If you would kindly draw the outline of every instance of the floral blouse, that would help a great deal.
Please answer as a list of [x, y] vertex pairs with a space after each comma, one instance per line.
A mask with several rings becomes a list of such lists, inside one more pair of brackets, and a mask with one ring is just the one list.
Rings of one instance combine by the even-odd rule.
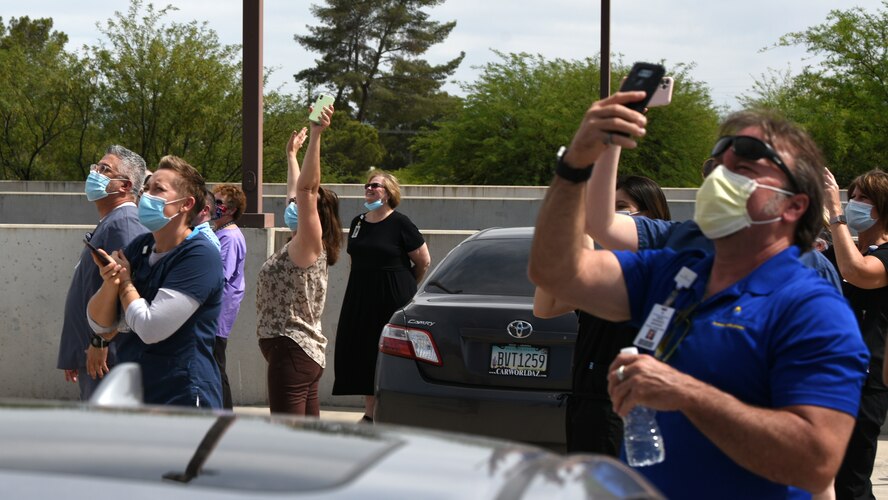
[[283, 336], [291, 338], [303, 349], [305, 353], [323, 368], [326, 364], [325, 350], [327, 341], [321, 330], [321, 316], [324, 309], [328, 279], [327, 251], [322, 251], [315, 263], [306, 268], [297, 267], [289, 257], [287, 250], [288, 246], [284, 245], [281, 249], [268, 258], [259, 271], [257, 287], [257, 334], [260, 339], [267, 339]]

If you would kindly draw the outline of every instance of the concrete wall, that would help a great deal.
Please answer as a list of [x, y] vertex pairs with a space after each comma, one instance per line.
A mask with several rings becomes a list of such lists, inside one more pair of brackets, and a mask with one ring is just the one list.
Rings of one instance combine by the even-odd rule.
[[[76, 384], [66, 383], [62, 372], [56, 368], [58, 341], [61, 330], [65, 298], [82, 245], [83, 234], [94, 227], [89, 225], [46, 226], [0, 225], [0, 254], [5, 256], [0, 265], [0, 317], [3, 321], [0, 331], [0, 397], [75, 399], [79, 396]], [[267, 404], [265, 370], [266, 364], [258, 348], [255, 332], [256, 320], [255, 285], [258, 271], [269, 254], [285, 242], [288, 235], [286, 230], [244, 229], [248, 251], [245, 269], [245, 277], [248, 288], [228, 345], [228, 371], [235, 403], [240, 405]], [[333, 353], [336, 346], [335, 334], [348, 274], [348, 258], [346, 254], [330, 271], [327, 305], [322, 320], [324, 332], [330, 338], [327, 366], [321, 382], [322, 405], [362, 406], [360, 397], [335, 397], [331, 395], [333, 376]], [[433, 265], [441, 261], [449, 251], [473, 231], [423, 231], [431, 252]]]
[[[478, 230], [490, 227], [510, 227], [534, 225], [543, 198], [417, 196], [403, 198], [398, 210], [410, 217], [419, 228], [442, 230]], [[97, 217], [94, 205], [80, 192], [14, 192], [0, 192], [0, 224], [96, 224]], [[340, 195], [340, 214], [343, 226], [347, 227], [354, 216], [365, 211], [363, 195]], [[693, 197], [685, 199], [689, 195], [683, 191], [676, 191], [683, 198], [669, 199], [669, 205], [674, 220], [690, 219], [693, 215]], [[263, 211], [274, 214], [276, 227], [286, 227], [282, 217], [285, 206], [285, 195], [263, 195]]]

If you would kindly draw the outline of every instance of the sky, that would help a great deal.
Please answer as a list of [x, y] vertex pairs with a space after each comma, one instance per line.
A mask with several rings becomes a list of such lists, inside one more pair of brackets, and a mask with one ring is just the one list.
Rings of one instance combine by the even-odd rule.
[[[738, 96], [751, 91], [754, 81], [774, 70], [797, 73], [806, 65], [817, 62], [800, 47], [771, 48], [781, 36], [825, 22], [831, 9], [860, 6], [873, 14], [883, 6], [882, 0], [749, 0], [742, 2], [725, 2], [714, 0], [611, 0], [611, 51], [625, 62], [665, 60], [667, 67], [680, 63], [696, 65], [690, 74], [697, 80], [708, 84], [716, 104], [735, 110]], [[474, 82], [482, 65], [500, 60], [494, 52], [539, 54], [548, 59], [581, 59], [598, 54], [600, 46], [601, 1], [555, 0], [540, 1], [514, 0], [446, 0], [426, 11], [437, 21], [456, 21], [456, 26], [446, 41], [431, 48], [426, 57], [433, 64], [444, 63], [464, 51], [467, 55], [445, 90], [462, 95], [459, 83]], [[294, 34], [307, 35], [307, 25], [317, 22], [311, 13], [311, 4], [322, 4], [322, 0], [264, 0], [264, 66], [275, 69], [269, 84], [291, 94], [298, 90], [291, 75], [312, 66], [317, 55], [306, 51], [293, 40]], [[129, 0], [0, 0], [0, 14], [7, 23], [10, 17], [52, 17], [56, 29], [69, 35], [69, 50], [99, 42], [96, 24], [105, 22], [117, 10], [126, 12]], [[170, 4], [180, 9], [169, 16], [171, 22], [206, 21], [225, 44], [239, 44], [242, 40], [242, 0], [171, 0], [153, 3], [158, 7]], [[590, 104], [598, 96], [590, 94]]]

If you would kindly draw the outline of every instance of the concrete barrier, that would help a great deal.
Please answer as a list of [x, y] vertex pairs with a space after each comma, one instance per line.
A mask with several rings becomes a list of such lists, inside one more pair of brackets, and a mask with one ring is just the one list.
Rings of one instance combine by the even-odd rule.
[[[64, 382], [63, 372], [55, 368], [63, 316], [64, 302], [81, 248], [83, 234], [95, 227], [90, 225], [0, 225], [0, 251], [5, 257], [0, 264], [0, 317], [4, 318], [0, 331], [0, 397], [51, 399], [76, 399], [79, 393], [77, 385]], [[268, 256], [285, 242], [290, 233], [284, 229], [243, 229], [248, 248], [245, 272], [247, 290], [228, 345], [228, 369], [235, 405], [266, 405], [266, 364], [258, 348], [255, 331], [256, 321], [255, 285], [259, 269]], [[361, 397], [335, 397], [331, 395], [333, 376], [333, 353], [336, 346], [336, 332], [342, 300], [347, 282], [349, 263], [348, 255], [343, 253], [341, 261], [330, 269], [327, 303], [322, 319], [323, 330], [329, 341], [327, 365], [320, 386], [321, 404], [339, 406], [362, 406]], [[448, 252], [473, 231], [423, 231], [431, 252], [433, 266], [441, 261]]]

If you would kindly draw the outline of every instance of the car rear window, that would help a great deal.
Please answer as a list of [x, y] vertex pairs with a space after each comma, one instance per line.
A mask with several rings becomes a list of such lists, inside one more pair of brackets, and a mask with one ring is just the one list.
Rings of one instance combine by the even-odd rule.
[[534, 287], [527, 277], [527, 267], [531, 242], [531, 238], [511, 238], [507, 239], [478, 239], [469, 241], [459, 246], [443, 261], [430, 278], [423, 291], [434, 293], [452, 293], [486, 295], [533, 296]]

